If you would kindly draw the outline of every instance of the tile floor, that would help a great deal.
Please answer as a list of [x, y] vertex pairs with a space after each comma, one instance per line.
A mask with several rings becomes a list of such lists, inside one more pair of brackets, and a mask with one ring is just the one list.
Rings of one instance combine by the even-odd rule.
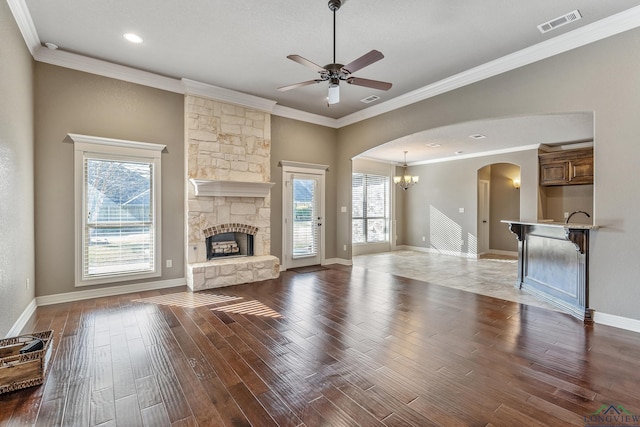
[[515, 288], [517, 273], [517, 260], [509, 257], [501, 257], [477, 259], [405, 250], [390, 252], [353, 256], [353, 266], [419, 280], [516, 302], [559, 311], [557, 308], [524, 291]]

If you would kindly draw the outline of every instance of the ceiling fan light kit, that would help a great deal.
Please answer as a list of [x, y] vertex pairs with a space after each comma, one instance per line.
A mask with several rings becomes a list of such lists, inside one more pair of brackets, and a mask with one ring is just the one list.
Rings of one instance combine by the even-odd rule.
[[388, 90], [392, 87], [391, 83], [361, 78], [353, 77], [351, 74], [384, 58], [383, 54], [376, 50], [372, 50], [359, 58], [345, 65], [336, 63], [336, 12], [346, 0], [329, 0], [328, 5], [329, 9], [333, 12], [333, 63], [328, 64], [323, 67], [296, 54], [287, 56], [287, 58], [315, 70], [320, 74], [320, 78], [277, 88], [280, 91], [285, 91], [305, 86], [327, 81], [329, 82], [327, 101], [328, 105], [337, 104], [340, 100], [339, 81], [344, 81], [349, 84], [382, 90]]

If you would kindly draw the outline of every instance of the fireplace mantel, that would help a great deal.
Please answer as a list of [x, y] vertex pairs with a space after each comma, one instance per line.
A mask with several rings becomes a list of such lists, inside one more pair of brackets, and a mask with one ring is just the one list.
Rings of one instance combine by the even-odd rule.
[[195, 196], [219, 196], [242, 197], [267, 197], [271, 188], [276, 183], [270, 182], [265, 183], [261, 182], [247, 182], [239, 181], [217, 180], [195, 179], [188, 180], [193, 184], [195, 191]]

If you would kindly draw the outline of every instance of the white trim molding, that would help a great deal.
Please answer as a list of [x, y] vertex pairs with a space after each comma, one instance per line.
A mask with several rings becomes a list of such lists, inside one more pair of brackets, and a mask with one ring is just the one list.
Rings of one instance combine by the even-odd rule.
[[183, 286], [186, 286], [186, 278], [180, 278], [174, 279], [133, 284], [127, 285], [115, 286], [64, 293], [42, 296], [36, 298], [37, 306], [42, 306], [61, 303], [71, 302], [89, 299], [140, 292], [154, 290]]
[[176, 93], [184, 94], [184, 89], [180, 80], [175, 79], [149, 72], [121, 65], [60, 50], [52, 50], [38, 45], [34, 50], [33, 56], [36, 61], [102, 76], [154, 88]]
[[614, 327], [638, 333], [640, 333], [640, 320], [635, 319], [627, 318], [620, 316], [594, 311], [594, 323]]
[[352, 260], [345, 259], [339, 258], [331, 258], [329, 259], [325, 259], [322, 263], [321, 265], [325, 266], [326, 265], [337, 264], [347, 266], [352, 266], [353, 264]]
[[41, 42], [38, 36], [36, 29], [25, 0], [6, 0], [27, 46], [32, 56], [35, 56], [34, 52], [41, 46]]
[[184, 78], [181, 81], [184, 88], [184, 93], [197, 96], [208, 98], [233, 104], [269, 113], [271, 113], [276, 104], [276, 101], [271, 100], [212, 85]]
[[301, 172], [308, 173], [315, 170], [320, 171], [323, 173], [329, 170], [329, 165], [309, 163], [300, 162], [284, 160], [281, 160], [278, 164], [279, 167], [281, 167], [287, 171], [294, 172]]
[[14, 337], [20, 335], [22, 330], [26, 325], [29, 320], [34, 313], [38, 305], [37, 304], [36, 298], [31, 300], [31, 301], [7, 333], [5, 338]]
[[69, 133], [67, 137], [72, 142], [75, 144], [83, 143], [90, 144], [97, 144], [102, 146], [133, 149], [160, 153], [165, 150], [166, 146], [167, 145], [144, 142], [116, 139], [85, 135]]
[[433, 83], [385, 102], [369, 107], [338, 119], [318, 115], [279, 105], [275, 101], [187, 79], [172, 79], [160, 75], [91, 58], [59, 50], [52, 50], [42, 47], [25, 0], [8, 0], [8, 3], [28, 48], [35, 60], [51, 64], [179, 93], [187, 92], [268, 112], [283, 117], [334, 128], [341, 128], [462, 87], [497, 75], [618, 34], [640, 26], [640, 5], [545, 41]]
[[236, 197], [250, 197], [263, 198], [268, 196], [272, 186], [276, 184], [273, 182], [246, 182], [240, 181], [218, 180], [196, 179], [189, 179], [194, 188], [194, 195], [199, 197], [206, 196], [218, 196], [223, 197], [227, 196]]

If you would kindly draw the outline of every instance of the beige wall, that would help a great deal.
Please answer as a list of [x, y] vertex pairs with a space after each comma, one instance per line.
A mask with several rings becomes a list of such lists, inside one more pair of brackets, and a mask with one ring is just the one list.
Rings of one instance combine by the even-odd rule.
[[[635, 29], [533, 64], [341, 129], [338, 133], [338, 180], [343, 181], [350, 172], [350, 158], [370, 148], [411, 133], [444, 125], [478, 119], [516, 115], [555, 112], [593, 111], [595, 118], [595, 182], [594, 187], [595, 223], [604, 227], [591, 235], [590, 306], [600, 312], [640, 320], [637, 303], [640, 299], [640, 288], [636, 283], [640, 273], [636, 249], [640, 226], [637, 215], [640, 210], [640, 195], [636, 183], [640, 181], [640, 169], [636, 164], [640, 154], [637, 136], [640, 132], [640, 81], [637, 77], [640, 69], [640, 29]], [[522, 166], [521, 215], [524, 219], [537, 218], [537, 172], [528, 175], [523, 164], [512, 162]], [[351, 189], [342, 185], [337, 194], [338, 204], [349, 203]], [[349, 219], [340, 217], [337, 226], [338, 235], [349, 234]], [[441, 191], [458, 192], [455, 184], [444, 186]], [[429, 180], [423, 180], [421, 171], [416, 171], [421, 177], [421, 187]], [[411, 194], [406, 209], [412, 211]], [[527, 215], [533, 204], [534, 216]]]
[[[162, 157], [162, 276], [151, 281], [184, 278], [184, 143], [183, 95], [163, 91], [42, 63], [35, 63], [35, 177], [36, 275], [38, 296], [64, 293], [97, 288], [101, 286], [74, 288], [74, 228], [73, 143], [63, 142], [68, 133], [73, 133], [162, 144], [166, 144], [167, 148]], [[165, 268], [166, 259], [173, 260], [173, 268]], [[118, 282], [124, 285], [132, 282]]]
[[[34, 297], [35, 278], [34, 239], [33, 135], [33, 87], [32, 78], [33, 62], [6, 2], [0, 2], [0, 85], [0, 337], [4, 337]], [[28, 290], [25, 283], [28, 278], [30, 283]]]
[[[282, 168], [277, 165], [283, 160], [310, 163], [329, 165], [329, 169], [326, 174], [325, 183], [326, 204], [325, 209], [326, 217], [323, 223], [325, 235], [325, 258], [346, 258], [346, 252], [336, 250], [336, 215], [347, 215], [339, 213], [339, 207], [336, 203], [337, 184], [335, 171], [336, 159], [336, 140], [337, 130], [276, 116], [272, 116], [271, 129], [271, 181], [275, 183], [271, 191], [271, 254], [282, 260]], [[349, 187], [351, 182], [349, 174]]]

